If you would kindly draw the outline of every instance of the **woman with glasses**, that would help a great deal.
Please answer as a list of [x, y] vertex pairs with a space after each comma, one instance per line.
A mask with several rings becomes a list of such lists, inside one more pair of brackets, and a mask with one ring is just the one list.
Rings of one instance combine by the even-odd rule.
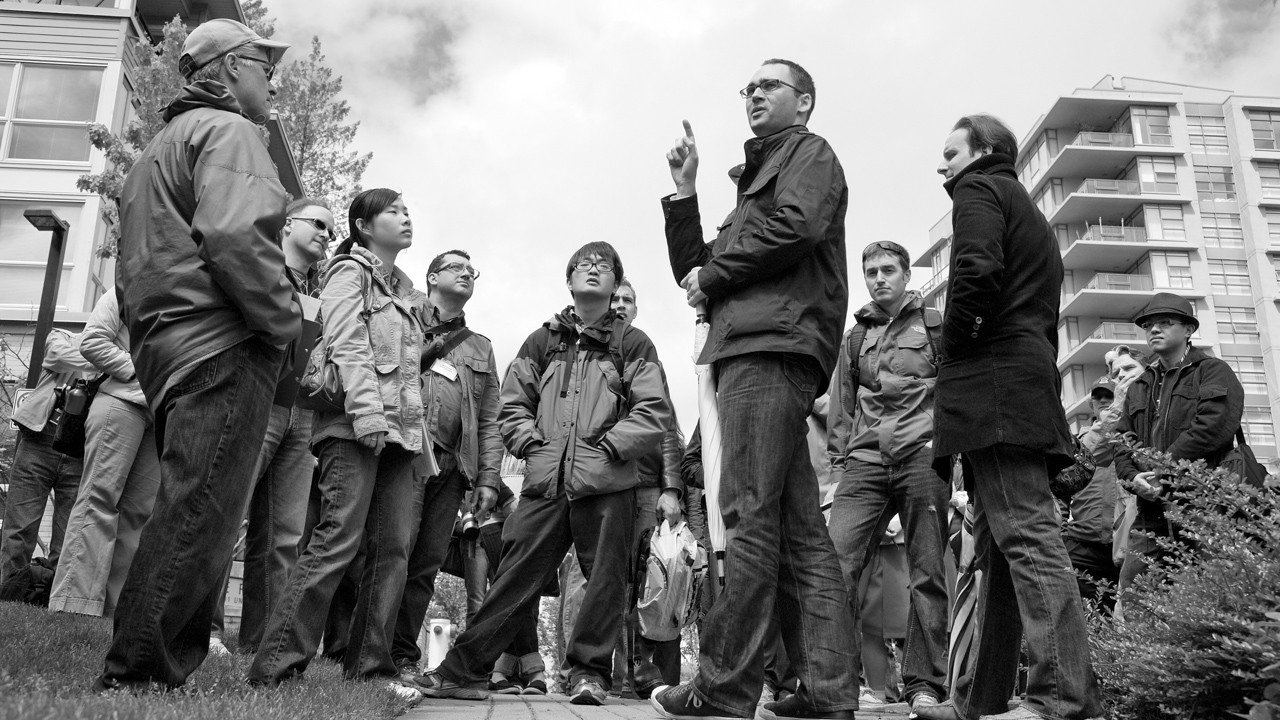
[[[319, 456], [320, 517], [306, 548], [274, 608], [248, 676], [251, 683], [276, 683], [303, 672], [317, 651], [331, 598], [363, 543], [363, 571], [343, 663], [347, 678], [394, 678], [398, 672], [392, 659], [390, 633], [405, 582], [411, 531], [416, 517], [414, 485], [417, 473], [428, 477], [437, 472], [424, 427], [418, 372], [422, 327], [414, 306], [427, 306], [427, 300], [395, 262], [400, 253], [412, 244], [413, 231], [409, 213], [399, 193], [382, 187], [357, 194], [349, 210], [350, 237], [340, 245], [326, 272], [320, 296], [327, 354], [338, 371], [344, 391], [343, 407], [317, 411], [311, 448]], [[390, 689], [405, 698], [417, 697], [417, 692], [391, 679]]]

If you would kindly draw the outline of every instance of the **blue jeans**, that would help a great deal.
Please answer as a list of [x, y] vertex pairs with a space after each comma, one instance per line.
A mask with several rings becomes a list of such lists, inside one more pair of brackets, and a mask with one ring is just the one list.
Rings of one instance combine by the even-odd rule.
[[413, 533], [414, 539], [408, 562], [407, 578], [396, 618], [392, 652], [397, 665], [419, 662], [421, 653], [417, 640], [435, 589], [435, 578], [445, 559], [458, 511], [467, 489], [467, 480], [458, 468], [455, 456], [442, 448], [435, 452], [442, 474], [430, 478], [421, 489], [420, 513]]
[[974, 534], [976, 561], [983, 571], [973, 654], [976, 659], [973, 673], [962, 677], [953, 692], [958, 712], [968, 720], [1004, 712], [1014, 688], [1021, 638], [1025, 631], [1029, 668], [1025, 705], [1045, 718], [1067, 720], [1097, 717], [1102, 713], [1096, 681], [1090, 662], [1088, 638], [1074, 572], [1061, 539], [1043, 453], [1017, 445], [1001, 444], [964, 454], [973, 470]]
[[254, 653], [261, 640], [264, 626], [274, 604], [284, 591], [289, 575], [298, 558], [312, 476], [316, 461], [309, 448], [312, 431], [313, 411], [273, 405], [266, 433], [256, 465], [256, 483], [249, 503], [244, 568], [242, 619], [239, 632], [240, 652]]
[[415, 454], [391, 443], [378, 456], [352, 439], [328, 438], [318, 444], [320, 463], [320, 517], [307, 546], [291, 574], [286, 589], [274, 607], [248, 674], [250, 683], [276, 683], [302, 673], [317, 652], [328, 609], [335, 591], [364, 540], [366, 559], [350, 627], [350, 639], [343, 657], [344, 673], [349, 679], [397, 675], [390, 651], [396, 613], [404, 587], [412, 526], [421, 513], [416, 501], [414, 463]]
[[536, 612], [542, 591], [571, 545], [575, 545], [587, 584], [581, 610], [568, 643], [567, 656], [571, 684], [589, 678], [607, 689], [611, 686], [613, 650], [621, 625], [624, 608], [630, 543], [634, 518], [634, 489], [569, 500], [565, 494], [552, 498], [522, 496], [514, 514], [505, 522], [503, 555], [496, 578], [473, 622], [457, 640], [438, 670], [445, 677], [458, 683], [482, 680]]
[[[861, 605], [857, 594], [860, 577], [873, 556], [893, 515], [898, 513], [904, 526], [910, 571], [910, 606], [904, 650], [903, 677], [907, 698], [925, 690], [940, 698], [945, 697], [948, 612], [948, 597], [943, 559], [947, 529], [948, 486], [931, 467], [931, 451], [922, 448], [901, 463], [889, 465], [849, 460], [837, 487], [828, 527], [840, 559], [855, 625], [859, 622]], [[855, 647], [860, 651], [861, 633], [854, 632]]]
[[204, 361], [163, 397], [155, 417], [157, 444], [160, 450], [161, 485], [152, 515], [144, 528], [115, 613], [113, 641], [106, 658], [103, 680], [109, 684], [141, 684], [150, 681], [177, 687], [201, 664], [207, 654], [213, 610], [237, 536], [281, 363], [283, 351], [251, 338]]
[[51, 563], [57, 564], [70, 514], [75, 501], [82, 474], [82, 461], [54, 450], [50, 436], [20, 430], [9, 480], [8, 499], [4, 509], [3, 538], [0, 542], [0, 583], [29, 564], [37, 542], [39, 529], [50, 493], [54, 494], [54, 508], [52, 533], [48, 556]]
[[803, 356], [777, 353], [753, 353], [717, 361], [719, 418], [722, 430], [722, 472], [719, 503], [727, 531], [724, 588], [704, 622], [696, 691], [715, 707], [747, 718], [753, 715], [762, 688], [765, 644], [772, 642], [770, 621], [777, 604], [785, 650], [800, 681], [798, 695], [809, 708], [823, 712], [858, 708], [857, 663], [847, 594], [837, 556], [822, 515], [816, 477], [807, 445], [807, 423], [821, 374], [815, 362]]

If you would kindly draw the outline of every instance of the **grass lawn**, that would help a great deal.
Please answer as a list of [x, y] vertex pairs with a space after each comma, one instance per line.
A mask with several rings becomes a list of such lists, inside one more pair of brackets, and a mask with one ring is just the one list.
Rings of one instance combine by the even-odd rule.
[[393, 718], [406, 709], [406, 704], [393, 698], [383, 684], [345, 681], [338, 665], [320, 658], [312, 663], [303, 679], [274, 688], [251, 688], [243, 680], [251, 656], [209, 657], [180, 690], [164, 693], [95, 695], [89, 687], [101, 671], [111, 632], [110, 620], [63, 613], [52, 613], [42, 608], [0, 601], [0, 720], [23, 718], [99, 718], [157, 720], [210, 720], [228, 718], [249, 718], [253, 720], [278, 720], [297, 718]]

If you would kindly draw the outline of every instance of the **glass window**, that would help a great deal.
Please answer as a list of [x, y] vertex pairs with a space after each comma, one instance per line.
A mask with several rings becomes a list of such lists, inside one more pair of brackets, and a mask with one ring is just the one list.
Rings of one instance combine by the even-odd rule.
[[1260, 340], [1256, 314], [1252, 308], [1220, 307], [1215, 310], [1220, 343], [1258, 344]]
[[1080, 365], [1072, 365], [1062, 373], [1062, 387], [1063, 401], [1065, 405], [1073, 404], [1088, 392], [1084, 366]]
[[83, 162], [88, 161], [90, 148], [85, 126], [95, 117], [103, 71], [99, 68], [25, 64], [10, 67], [17, 87], [12, 99], [5, 95], [6, 110], [1, 111], [9, 120], [9, 141], [6, 157], [13, 159], [45, 160]]
[[1178, 188], [1176, 174], [1176, 165], [1173, 158], [1162, 158], [1142, 157], [1137, 160], [1138, 177], [1141, 184], [1141, 192], [1146, 193], [1178, 193]]
[[1062, 178], [1052, 178], [1037, 195], [1033, 200], [1046, 218], [1050, 217], [1062, 203], [1065, 195], [1063, 182]]
[[1143, 209], [1147, 238], [1158, 240], [1185, 240], [1186, 236], [1182, 207], [1178, 205], [1145, 205]]
[[1130, 110], [1136, 144], [1172, 145], [1168, 108], [1163, 106], [1133, 106]]
[[[1187, 104], [1187, 120], [1191, 152], [1204, 154], [1225, 155], [1229, 154], [1228, 136], [1221, 108], [1217, 108], [1217, 115], [1209, 114], [1215, 106], [1194, 106]], [[1205, 112], [1208, 114], [1193, 114], [1193, 112]]]
[[1215, 294], [1224, 295], [1247, 296], [1251, 295], [1247, 263], [1239, 260], [1209, 260], [1207, 264], [1211, 282], [1211, 291]]
[[1267, 395], [1267, 388], [1264, 363], [1260, 357], [1236, 355], [1224, 355], [1222, 359], [1233, 369], [1244, 388], [1244, 393]]
[[1244, 248], [1243, 233], [1240, 215], [1235, 213], [1212, 213], [1206, 212], [1201, 214], [1201, 220], [1206, 246], [1210, 247], [1231, 248]]
[[12, 79], [15, 66], [11, 64], [0, 64], [0, 117], [7, 117], [8, 113], [9, 97], [12, 84]]
[[1175, 252], [1150, 252], [1149, 257], [1153, 286], [1157, 288], [1188, 289], [1193, 288], [1191, 274], [1190, 254]]
[[1280, 111], [1249, 110], [1247, 114], [1251, 126], [1255, 149], [1280, 149]]
[[1232, 168], [1227, 167], [1208, 166], [1196, 166], [1195, 174], [1198, 197], [1202, 200], [1236, 200]]
[[1274, 210], [1268, 209], [1264, 211], [1264, 217], [1267, 224], [1267, 231], [1270, 244], [1275, 245], [1280, 245], [1280, 210]]
[[1257, 165], [1260, 178], [1263, 198], [1280, 199], [1280, 163], [1260, 162]]
[[1249, 444], [1260, 446], [1276, 446], [1275, 430], [1270, 410], [1267, 406], [1246, 405], [1242, 418], [1242, 426]]

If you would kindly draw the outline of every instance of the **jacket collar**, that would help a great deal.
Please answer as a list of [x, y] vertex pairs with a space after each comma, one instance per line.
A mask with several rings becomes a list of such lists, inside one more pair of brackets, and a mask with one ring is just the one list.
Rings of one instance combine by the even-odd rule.
[[[889, 323], [892, 319], [878, 304], [873, 301], [864, 306], [855, 313], [855, 318], [858, 323], [868, 326], [873, 327]], [[908, 290], [906, 294], [907, 299], [898, 315], [917, 310], [924, 300], [917, 290]]]
[[194, 109], [209, 108], [229, 112], [243, 116], [242, 108], [226, 86], [220, 82], [213, 80], [203, 80], [183, 87], [176, 98], [162, 110], [162, 118], [168, 122], [179, 115]]
[[[612, 308], [595, 323], [582, 329], [580, 335], [605, 345], [609, 344], [617, 317], [616, 313]], [[553, 332], [577, 332], [578, 326], [582, 324], [571, 304], [543, 325]]]
[[990, 175], [999, 174], [1008, 174], [1016, 179], [1012, 158], [1002, 153], [990, 153], [972, 162], [959, 173], [944, 183], [944, 188], [949, 196], [953, 196], [955, 187], [962, 178], [970, 174], [978, 173]]
[[349, 253], [344, 255], [338, 255], [330, 259], [325, 267], [326, 273], [333, 264], [342, 259], [351, 259], [372, 269], [375, 280], [380, 282], [386, 286], [389, 294], [395, 295], [412, 303], [424, 305], [424, 311], [430, 305], [425, 300], [426, 296], [414, 288], [412, 281], [399, 266], [394, 266], [388, 271], [380, 259], [372, 252], [359, 245], [353, 244]]
[[792, 134], [802, 131], [806, 131], [806, 127], [802, 125], [793, 125], [767, 136], [749, 139], [744, 144], [744, 151], [749, 165], [753, 159], [757, 161], [784, 143]]
[[1162, 364], [1162, 360], [1159, 355], [1155, 355], [1153, 360], [1149, 363], [1147, 367], [1153, 374], [1178, 368], [1188, 368], [1211, 357], [1206, 351], [1193, 345], [1190, 345], [1184, 358], [1181, 363], [1173, 368], [1164, 368]]

